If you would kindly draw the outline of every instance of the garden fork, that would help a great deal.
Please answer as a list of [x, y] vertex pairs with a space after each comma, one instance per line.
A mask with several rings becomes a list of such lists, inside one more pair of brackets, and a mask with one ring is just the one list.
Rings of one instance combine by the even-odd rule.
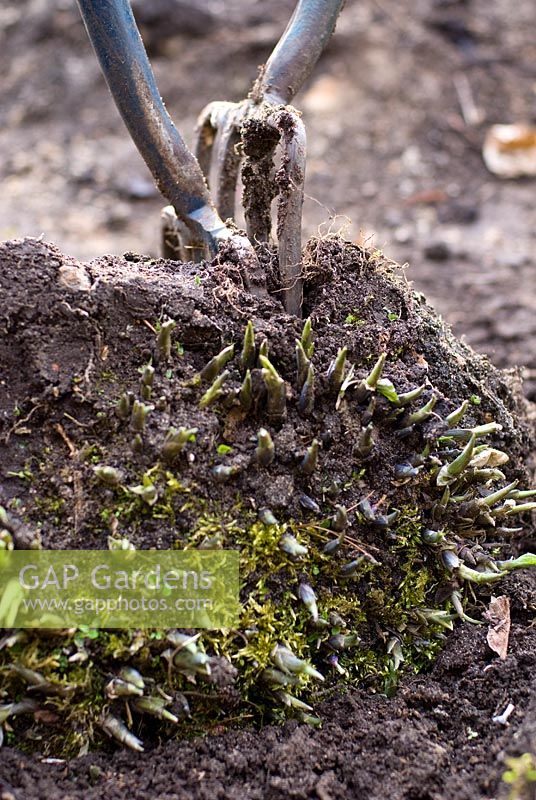
[[[289, 104], [310, 73], [332, 33], [344, 0], [299, 0], [286, 30], [260, 74], [248, 98], [240, 103], [211, 102], [200, 115], [197, 159], [189, 150], [164, 107], [139, 33], [128, 0], [78, 0], [82, 16], [102, 69], [121, 116], [163, 195], [171, 205], [164, 210], [164, 255], [171, 257], [198, 260], [216, 253], [221, 242], [228, 241], [237, 250], [247, 288], [259, 295], [266, 295], [266, 279], [255, 253], [254, 243], [268, 241], [271, 230], [271, 202], [279, 194], [277, 225], [281, 295], [287, 312], [300, 316], [302, 298], [301, 275], [301, 215], [305, 166], [305, 130], [299, 113]], [[247, 237], [237, 231], [233, 221], [238, 173], [242, 162]], [[274, 172], [273, 156], [279, 142], [282, 150], [281, 168]], [[214, 167], [215, 203], [210, 195], [208, 184], [213, 159]]]

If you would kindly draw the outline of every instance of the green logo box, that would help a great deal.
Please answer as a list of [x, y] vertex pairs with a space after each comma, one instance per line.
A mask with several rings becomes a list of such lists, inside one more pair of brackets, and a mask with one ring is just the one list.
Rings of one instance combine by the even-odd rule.
[[215, 629], [236, 627], [239, 613], [239, 553], [231, 550], [143, 551], [45, 551], [5, 551], [0, 551], [0, 628], [43, 628], [54, 629], [87, 626], [95, 628], [192, 628]]

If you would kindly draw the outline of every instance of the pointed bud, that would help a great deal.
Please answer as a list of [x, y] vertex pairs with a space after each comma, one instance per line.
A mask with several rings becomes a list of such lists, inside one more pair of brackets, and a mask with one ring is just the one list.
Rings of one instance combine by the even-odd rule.
[[451, 462], [443, 466], [437, 475], [436, 482], [438, 486], [445, 486], [453, 482], [463, 471], [469, 464], [473, 456], [476, 436], [473, 434], [467, 444], [458, 457]]
[[149, 414], [154, 408], [154, 406], [145, 404], [136, 400], [135, 400], [132, 407], [131, 420], [131, 428], [135, 431], [140, 433], [144, 430], [147, 418]]
[[120, 485], [123, 479], [123, 473], [119, 470], [113, 467], [104, 465], [93, 466], [93, 471], [96, 478], [101, 482], [109, 486], [116, 487]]
[[125, 392], [120, 397], [116, 404], [115, 411], [116, 415], [122, 420], [125, 420], [129, 418], [131, 411], [132, 398], [132, 394]]
[[302, 711], [312, 711], [313, 708], [297, 698], [281, 690], [279, 690], [273, 693], [285, 706], [295, 708]]
[[211, 359], [201, 371], [198, 375], [202, 381], [213, 381], [227, 363], [231, 360], [234, 355], [234, 345], [232, 344], [225, 348], [219, 353]]
[[484, 497], [478, 498], [476, 502], [481, 506], [486, 506], [490, 508], [508, 496], [513, 489], [515, 489], [519, 481], [516, 480], [508, 485]]
[[279, 375], [276, 369], [266, 357], [260, 355], [259, 359], [262, 366], [262, 374], [267, 390], [267, 411], [269, 416], [276, 420], [281, 420], [286, 414], [286, 393], [285, 382]]
[[146, 485], [142, 484], [128, 487], [129, 491], [138, 496], [146, 503], [150, 506], [155, 505], [158, 499], [158, 492], [156, 487], [151, 482]]
[[162, 697], [154, 696], [149, 697], [143, 697], [135, 698], [132, 702], [132, 707], [141, 714], [148, 714], [158, 719], [175, 723], [175, 724], [179, 722], [179, 718], [169, 711], [166, 707], [166, 702]]
[[271, 656], [274, 664], [283, 672], [299, 674], [306, 674], [319, 680], [324, 681], [324, 677], [309, 663], [299, 658], [288, 648], [282, 645], [276, 645], [273, 650]]
[[460, 560], [455, 552], [451, 550], [443, 550], [441, 553], [441, 560], [446, 569], [451, 572], [455, 569], [459, 568], [461, 563]]
[[164, 360], [169, 360], [171, 355], [171, 334], [176, 326], [176, 322], [170, 319], [162, 324], [157, 337], [157, 345]]
[[275, 449], [271, 435], [265, 428], [261, 428], [257, 434], [258, 444], [255, 453], [257, 461], [261, 466], [267, 467], [273, 462], [275, 455]]
[[141, 740], [136, 737], [126, 726], [120, 719], [108, 713], [101, 722], [101, 727], [108, 736], [112, 737], [129, 748], [138, 752], [144, 752], [143, 744]]
[[337, 532], [341, 532], [345, 530], [348, 526], [348, 515], [347, 511], [345, 507], [341, 505], [336, 505], [335, 508], [336, 512], [331, 521], [331, 529]]
[[307, 375], [311, 362], [307, 357], [300, 341], [296, 341], [296, 359], [297, 381], [298, 388], [302, 387], [307, 377]]
[[268, 359], [269, 355], [269, 347], [268, 340], [264, 339], [261, 343], [259, 349], [258, 358], [258, 362], [259, 366], [262, 366], [261, 357]]
[[123, 680], [133, 685], [137, 688], [143, 690], [145, 686], [144, 680], [142, 675], [134, 668], [130, 666], [123, 666], [119, 672], [119, 677]]
[[299, 397], [298, 404], [298, 409], [302, 415], [310, 415], [313, 411], [315, 399], [315, 393], [314, 370], [313, 366], [310, 364], [307, 372], [307, 376]]
[[308, 551], [307, 547], [300, 544], [294, 536], [290, 533], [286, 533], [280, 539], [279, 546], [282, 551], [294, 557], [300, 557], [306, 555]]
[[515, 505], [511, 507], [506, 510], [506, 517], [514, 514], [523, 513], [536, 509], [536, 503], [532, 502], [523, 504]]
[[349, 648], [357, 645], [361, 640], [359, 636], [355, 633], [347, 634], [338, 633], [333, 635], [328, 639], [327, 643], [330, 648], [338, 652], [341, 652]]
[[202, 397], [199, 403], [199, 408], [203, 409], [214, 403], [222, 394], [222, 386], [228, 378], [230, 373], [226, 370], [214, 380], [212, 384]]
[[464, 440], [468, 440], [473, 435], [478, 438], [479, 437], [485, 436], [502, 430], [502, 425], [495, 422], [491, 422], [469, 429], [459, 428], [449, 429], [444, 433], [442, 438], [451, 438]]
[[119, 697], [127, 697], [136, 695], [141, 696], [143, 695], [143, 689], [136, 686], [118, 677], [114, 677], [105, 687], [105, 693], [109, 699], [115, 699]]
[[261, 522], [265, 525], [269, 526], [274, 525], [278, 525], [278, 522], [271, 509], [267, 508], [261, 508], [258, 513], [258, 517]]
[[415, 424], [421, 423], [425, 421], [430, 417], [438, 399], [434, 394], [429, 401], [422, 407], [412, 414], [407, 414], [402, 423], [403, 427], [408, 428]]
[[269, 685], [282, 686], [294, 685], [299, 682], [299, 677], [288, 673], [286, 673], [274, 668], [266, 667], [261, 674], [262, 680]]
[[327, 379], [330, 389], [334, 394], [339, 392], [344, 379], [344, 373], [348, 347], [339, 348], [336, 358], [331, 363], [327, 373]]
[[357, 398], [360, 403], [362, 401], [367, 397], [368, 393], [375, 391], [383, 370], [387, 356], [387, 353], [382, 353], [379, 357], [371, 371], [368, 375], [358, 386], [356, 390]]
[[188, 442], [194, 440], [198, 430], [197, 428], [190, 428], [182, 427], [178, 429], [170, 428], [167, 433], [162, 449], [162, 455], [167, 460], [172, 460], [178, 456]]
[[361, 432], [355, 448], [355, 454], [360, 458], [367, 458], [372, 452], [374, 445], [374, 427], [371, 421]]
[[238, 475], [240, 471], [238, 467], [234, 466], [220, 465], [216, 465], [211, 469], [211, 474], [215, 482], [219, 484], [223, 484], [226, 483]]
[[323, 553], [326, 555], [332, 555], [338, 551], [344, 540], [344, 534], [335, 539], [330, 540], [323, 546]]
[[353, 577], [357, 572], [359, 568], [363, 561], [363, 557], [362, 556], [352, 561], [345, 564], [340, 568], [340, 572], [341, 576], [346, 577]]
[[469, 406], [469, 400], [464, 400], [460, 406], [448, 415], [445, 419], [446, 423], [451, 427], [456, 426], [460, 422], [466, 411]]
[[311, 586], [305, 583], [300, 583], [298, 591], [298, 596], [305, 606], [309, 611], [314, 622], [318, 621], [318, 610], [316, 596]]
[[339, 410], [346, 393], [350, 387], [356, 385], [356, 380], [354, 379], [355, 367], [354, 365], [351, 365], [349, 370], [340, 387], [335, 405], [336, 410]]
[[416, 388], [405, 393], [398, 394], [398, 402], [395, 404], [399, 407], [403, 407], [406, 405], [422, 396], [426, 388], [426, 384], [422, 384], [422, 385]]
[[318, 459], [319, 443], [317, 439], [314, 439], [307, 451], [300, 465], [301, 472], [305, 475], [311, 475], [317, 467]]
[[148, 401], [151, 397], [153, 384], [154, 380], [155, 370], [153, 366], [148, 364], [143, 367], [141, 374], [140, 385], [140, 391], [143, 399]]
[[251, 320], [249, 320], [246, 327], [244, 337], [242, 350], [240, 358], [241, 366], [243, 370], [248, 370], [252, 369], [255, 363], [255, 336], [253, 324]]
[[251, 371], [248, 368], [239, 392], [239, 402], [243, 411], [247, 413], [251, 408], [253, 400]]
[[304, 323], [301, 337], [300, 342], [307, 358], [310, 360], [314, 352], [314, 346], [312, 336], [312, 323], [310, 318], [307, 318]]

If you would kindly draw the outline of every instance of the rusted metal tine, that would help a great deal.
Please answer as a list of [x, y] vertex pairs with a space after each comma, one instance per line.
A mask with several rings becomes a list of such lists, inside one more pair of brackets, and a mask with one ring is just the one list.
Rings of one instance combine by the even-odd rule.
[[[301, 216], [305, 172], [306, 140], [305, 130], [300, 115], [288, 105], [310, 73], [332, 33], [344, 0], [299, 0], [288, 26], [256, 82], [248, 99], [238, 104], [215, 102], [208, 105], [200, 116], [197, 154], [205, 176], [209, 178], [212, 170], [215, 174], [215, 196], [217, 209], [223, 219], [234, 217], [236, 187], [241, 159], [237, 149], [244, 124], [252, 118], [276, 130], [279, 135], [270, 146], [273, 154], [279, 137], [282, 145], [282, 167], [277, 176], [279, 195], [277, 228], [282, 299], [288, 312], [300, 316], [302, 299], [301, 272]], [[267, 192], [262, 200], [257, 196], [255, 214], [249, 214], [246, 201], [246, 218], [249, 238], [260, 241], [267, 239], [265, 221], [270, 214], [271, 195]], [[263, 200], [265, 208], [258, 208]], [[266, 153], [261, 157], [266, 163]], [[255, 157], [249, 156], [250, 163]]]
[[128, 0], [77, 0], [89, 36], [118, 109], [137, 147], [151, 171], [159, 189], [175, 210], [186, 257], [195, 260], [216, 254], [220, 241], [231, 240], [248, 266], [249, 287], [258, 294], [266, 294], [263, 276], [251, 244], [246, 237], [237, 234], [221, 220], [212, 201], [200, 166], [180, 135], [164, 106], [158, 91], [153, 73], [140, 36]]

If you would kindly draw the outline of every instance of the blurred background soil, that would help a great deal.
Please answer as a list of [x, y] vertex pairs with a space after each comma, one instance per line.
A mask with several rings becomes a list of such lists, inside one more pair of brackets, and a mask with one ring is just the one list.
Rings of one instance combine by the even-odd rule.
[[[411, 264], [407, 275], [462, 336], [502, 367], [524, 366], [527, 395], [536, 397], [536, 297], [534, 180], [499, 180], [486, 171], [480, 149], [489, 124], [534, 120], [536, 95], [536, 47], [533, 0], [348, 0], [334, 37], [312, 77], [295, 101], [305, 118], [309, 138], [304, 233], [342, 229], [350, 240], [368, 239], [394, 259]], [[74, 0], [2, 0], [0, 7], [0, 176], [0, 239], [41, 234], [81, 260], [128, 250], [157, 254], [161, 200], [113, 105], [84, 31]], [[189, 143], [193, 144], [196, 118], [206, 102], [215, 99], [242, 100], [288, 20], [295, 0], [135, 0], [134, 5], [166, 105]], [[460, 97], [470, 92], [476, 107], [475, 119], [465, 122]]]

